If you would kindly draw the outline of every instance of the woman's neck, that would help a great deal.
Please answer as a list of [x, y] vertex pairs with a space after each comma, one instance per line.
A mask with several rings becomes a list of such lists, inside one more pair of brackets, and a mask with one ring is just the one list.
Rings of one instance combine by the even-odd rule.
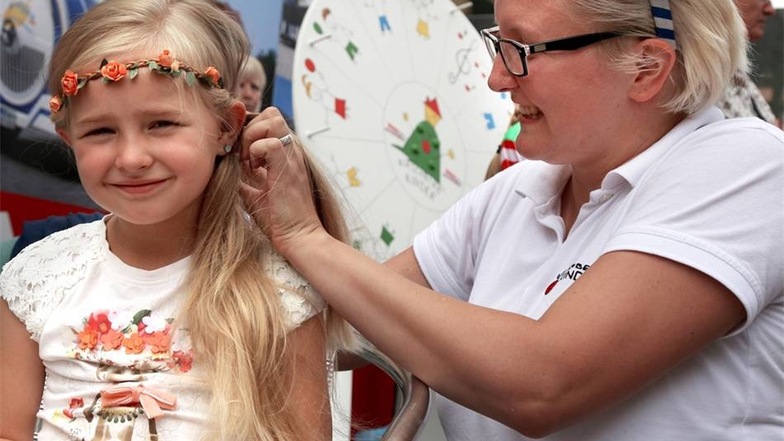
[[664, 136], [686, 117], [682, 115], [670, 115], [666, 118], [660, 118], [658, 123], [649, 123], [647, 131], [635, 131], [627, 138], [617, 137], [618, 145], [612, 146], [606, 158], [594, 158], [590, 164], [580, 165], [572, 165], [572, 173], [561, 194], [561, 213], [568, 232], [575, 221], [581, 207], [589, 201], [591, 192], [600, 188], [605, 176], [613, 170], [634, 158], [649, 148]]

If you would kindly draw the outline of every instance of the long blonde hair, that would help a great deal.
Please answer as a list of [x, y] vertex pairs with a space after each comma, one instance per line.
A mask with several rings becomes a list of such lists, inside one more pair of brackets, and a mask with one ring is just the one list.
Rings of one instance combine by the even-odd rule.
[[[269, 252], [269, 244], [258, 227], [249, 220], [238, 191], [243, 174], [238, 155], [227, 155], [218, 159], [214, 173], [206, 189], [198, 223], [191, 267], [187, 283], [188, 294], [177, 322], [188, 326], [195, 353], [209, 374], [207, 381], [212, 391], [210, 420], [218, 423], [205, 432], [205, 438], [270, 441], [303, 439], [300, 430], [310, 422], [296, 420], [289, 408], [292, 371], [296, 368], [286, 344], [287, 327], [278, 292], [261, 257]], [[217, 68], [224, 82], [224, 89], [182, 86], [184, 81], [173, 81], [183, 90], [197, 93], [201, 102], [211, 107], [224, 127], [231, 127], [230, 107], [235, 101], [233, 94], [241, 67], [249, 50], [247, 38], [239, 24], [206, 0], [108, 0], [91, 9], [66, 32], [53, 53], [49, 74], [49, 85], [53, 95], [60, 92], [60, 79], [67, 68], [76, 71], [95, 70], [102, 59], [122, 59], [123, 54], [149, 50], [152, 57], [165, 48], [202, 73], [209, 65]], [[324, 175], [307, 156], [314, 197], [322, 222], [333, 236], [346, 242], [348, 235], [340, 206]], [[327, 335], [331, 349], [352, 343], [352, 329], [329, 309], [326, 313]], [[68, 107], [53, 115], [53, 122], [61, 128], [68, 125]]]

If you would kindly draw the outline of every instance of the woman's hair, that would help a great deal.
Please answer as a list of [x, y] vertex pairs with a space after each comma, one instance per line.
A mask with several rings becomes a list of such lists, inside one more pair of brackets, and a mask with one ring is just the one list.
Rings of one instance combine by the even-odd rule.
[[[210, 420], [216, 424], [204, 432], [207, 439], [276, 440], [304, 439], [299, 430], [311, 422], [295, 420], [289, 408], [292, 374], [296, 368], [286, 344], [287, 325], [277, 288], [269, 276], [263, 257], [269, 254], [270, 244], [246, 212], [238, 190], [243, 176], [239, 155], [232, 154], [218, 158], [215, 171], [206, 189], [197, 229], [191, 268], [187, 283], [188, 294], [177, 322], [188, 327], [194, 349], [208, 376], [207, 381], [212, 391]], [[171, 80], [184, 93], [196, 93], [202, 103], [210, 107], [224, 127], [231, 129], [230, 109], [240, 70], [250, 47], [244, 32], [238, 23], [207, 0], [107, 0], [88, 11], [63, 35], [52, 56], [49, 74], [52, 95], [61, 92], [60, 79], [67, 68], [77, 72], [96, 70], [102, 59], [125, 60], [128, 53], [148, 53], [151, 58], [168, 48], [176, 58], [203, 73], [210, 65], [217, 68], [224, 82], [224, 88], [188, 87], [182, 78]], [[339, 205], [323, 174], [312, 164], [308, 163], [317, 208], [326, 229], [334, 236], [346, 242], [347, 230]], [[344, 321], [329, 311], [325, 312], [330, 350], [352, 343], [353, 332]], [[53, 115], [55, 125], [67, 127], [69, 107]]]
[[[671, 76], [673, 96], [662, 106], [670, 112], [693, 114], [713, 104], [722, 96], [732, 77], [738, 71], [748, 71], [747, 46], [744, 24], [732, 0], [670, 0], [675, 36], [677, 44], [677, 63]], [[595, 24], [598, 31], [616, 31], [628, 36], [656, 37], [650, 2], [645, 0], [570, 0], [571, 10], [576, 19], [589, 21]], [[618, 39], [605, 41], [602, 46], [615, 65], [621, 70], [633, 72], [648, 63], [641, 54], [631, 54], [624, 50], [623, 41]]]

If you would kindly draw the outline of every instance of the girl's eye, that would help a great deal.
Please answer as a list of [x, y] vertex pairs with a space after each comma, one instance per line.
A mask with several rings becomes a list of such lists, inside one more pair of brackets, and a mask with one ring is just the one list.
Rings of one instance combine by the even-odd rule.
[[164, 120], [160, 120], [162, 121], [157, 121], [152, 124], [150, 128], [163, 128], [175, 126], [179, 125], [176, 122], [172, 121]]
[[96, 136], [104, 135], [113, 133], [114, 132], [110, 129], [106, 127], [101, 127], [99, 128], [93, 129], [87, 132], [83, 135], [83, 137]]

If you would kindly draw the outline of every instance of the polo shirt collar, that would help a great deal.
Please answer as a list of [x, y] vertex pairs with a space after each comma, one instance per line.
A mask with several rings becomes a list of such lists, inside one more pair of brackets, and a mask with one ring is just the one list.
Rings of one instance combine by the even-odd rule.
[[650, 147], [620, 166], [608, 173], [602, 183], [602, 188], [611, 183], [617, 184], [619, 177], [633, 187], [638, 183], [650, 167], [682, 140], [700, 128], [707, 125], [725, 119], [722, 113], [717, 107], [712, 107], [688, 117], [683, 120]]

